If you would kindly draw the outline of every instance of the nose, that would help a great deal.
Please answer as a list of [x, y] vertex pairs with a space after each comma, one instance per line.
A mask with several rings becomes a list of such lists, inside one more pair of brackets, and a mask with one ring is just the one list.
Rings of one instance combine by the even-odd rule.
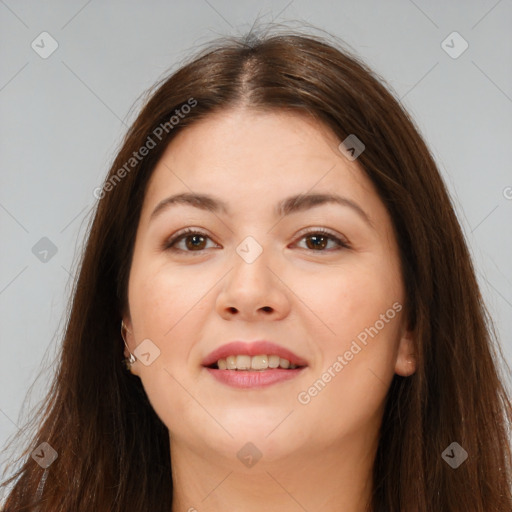
[[271, 268], [269, 260], [266, 256], [265, 250], [257, 259], [250, 264], [236, 254], [233, 260], [233, 268], [225, 275], [224, 285], [217, 298], [216, 303], [217, 313], [225, 319], [232, 320], [236, 318], [247, 321], [254, 321], [262, 319], [278, 320], [288, 316], [290, 309], [290, 301], [289, 297], [290, 291], [284, 283], [284, 277], [278, 269]]

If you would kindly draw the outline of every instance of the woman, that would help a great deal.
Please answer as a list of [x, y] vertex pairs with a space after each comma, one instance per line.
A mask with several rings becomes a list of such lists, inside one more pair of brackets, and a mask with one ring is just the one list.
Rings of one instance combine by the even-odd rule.
[[94, 192], [99, 201], [85, 248], [63, 344], [60, 368], [44, 406], [42, 423], [19, 471], [5, 483], [15, 483], [3, 510], [76, 511], [296, 511], [459, 511], [512, 512], [510, 450], [506, 431], [512, 408], [500, 376], [491, 324], [483, 304], [467, 248], [444, 184], [427, 147], [407, 114], [367, 67], [351, 55], [320, 38], [291, 33], [217, 41], [158, 85], [129, 131], [103, 186]]

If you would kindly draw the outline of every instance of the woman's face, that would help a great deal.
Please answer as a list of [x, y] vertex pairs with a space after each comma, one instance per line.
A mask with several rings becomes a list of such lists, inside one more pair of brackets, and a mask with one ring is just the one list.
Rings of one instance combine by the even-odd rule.
[[[406, 331], [404, 293], [397, 246], [389, 215], [367, 176], [337, 148], [340, 142], [328, 129], [306, 117], [285, 113], [264, 113], [238, 109], [215, 114], [185, 129], [172, 141], [156, 167], [148, 185], [139, 222], [129, 280], [129, 312], [124, 317], [130, 350], [138, 357], [132, 371], [140, 377], [153, 408], [170, 431], [171, 448], [180, 446], [206, 457], [237, 462], [235, 458], [261, 453], [265, 460], [310, 455], [356, 445], [374, 446], [386, 395], [394, 374], [410, 375], [415, 369], [411, 334]], [[216, 368], [217, 355], [209, 369], [210, 353], [234, 341], [246, 342], [265, 341], [276, 345], [233, 346], [221, 355], [220, 369]], [[200, 195], [202, 200], [169, 202], [177, 194]], [[297, 369], [283, 368], [296, 356]], [[339, 201], [323, 201], [325, 195], [340, 197]], [[193, 232], [181, 238], [185, 227]]]

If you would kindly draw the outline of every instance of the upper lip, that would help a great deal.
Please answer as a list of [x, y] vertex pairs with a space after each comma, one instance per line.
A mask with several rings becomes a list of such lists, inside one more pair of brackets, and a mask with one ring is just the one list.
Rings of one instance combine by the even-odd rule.
[[206, 367], [215, 363], [220, 359], [224, 359], [232, 355], [246, 355], [253, 356], [265, 354], [269, 356], [272, 355], [277, 355], [281, 358], [289, 360], [291, 364], [298, 366], [307, 366], [307, 362], [295, 354], [290, 350], [269, 341], [260, 341], [247, 342], [239, 341], [235, 341], [225, 344], [214, 350], [204, 358], [201, 364]]

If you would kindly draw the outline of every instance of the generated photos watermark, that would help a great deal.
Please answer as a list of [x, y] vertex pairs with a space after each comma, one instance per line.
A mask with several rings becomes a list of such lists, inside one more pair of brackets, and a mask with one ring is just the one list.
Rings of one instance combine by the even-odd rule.
[[369, 337], [373, 339], [403, 308], [399, 302], [395, 302], [386, 312], [381, 314], [379, 319], [373, 325], [362, 330], [352, 342], [349, 349], [342, 355], [338, 355], [336, 361], [330, 366], [325, 371], [308, 389], [298, 393], [297, 398], [300, 404], [306, 405], [324, 389], [328, 383], [342, 371], [357, 354], [361, 352], [363, 348], [368, 345]]
[[199, 103], [192, 97], [178, 109], [174, 111], [176, 115], [172, 115], [167, 122], [160, 123], [146, 139], [145, 143], [136, 151], [134, 151], [131, 157], [104, 183], [102, 187], [98, 187], [93, 190], [93, 194], [96, 199], [102, 199], [108, 192], [112, 191], [119, 182], [149, 154], [151, 150], [157, 146], [158, 142], [162, 141], [164, 134], [168, 134], [191, 110], [194, 107]]

